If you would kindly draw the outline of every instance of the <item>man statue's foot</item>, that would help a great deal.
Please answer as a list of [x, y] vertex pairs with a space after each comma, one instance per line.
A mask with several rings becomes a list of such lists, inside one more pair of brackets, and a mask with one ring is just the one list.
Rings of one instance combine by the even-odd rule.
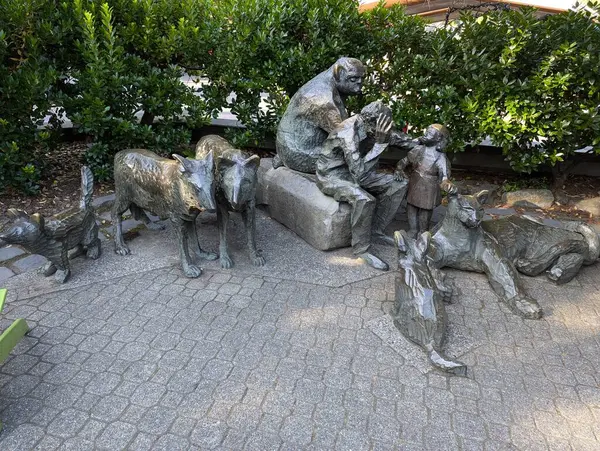
[[366, 253], [359, 254], [358, 257], [365, 261], [368, 265], [378, 270], [387, 271], [389, 268], [388, 264], [383, 261], [371, 253], [365, 252]]
[[395, 246], [395, 242], [393, 238], [393, 237], [383, 234], [385, 233], [379, 232], [373, 233], [371, 242], [384, 245]]

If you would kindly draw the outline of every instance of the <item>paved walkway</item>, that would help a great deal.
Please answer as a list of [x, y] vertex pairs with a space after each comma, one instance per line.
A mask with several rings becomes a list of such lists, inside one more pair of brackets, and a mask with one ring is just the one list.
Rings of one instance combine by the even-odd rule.
[[[379, 273], [354, 263], [347, 249], [325, 254], [313, 250], [283, 227], [261, 214], [258, 221], [259, 239], [269, 263], [263, 268], [251, 267], [243, 247], [234, 243], [244, 235], [238, 218], [233, 226], [232, 247], [236, 268], [224, 271], [211, 262], [198, 280], [181, 277], [171, 233], [143, 231], [131, 243], [133, 256], [117, 257], [106, 242], [104, 256], [95, 262], [75, 259], [72, 282], [58, 287], [34, 273], [24, 273], [8, 279], [9, 295], [0, 328], [19, 316], [27, 319], [32, 329], [0, 369], [0, 416], [5, 426], [0, 438], [0, 450], [116, 449], [324, 449], [356, 450], [369, 449], [486, 449], [600, 449], [600, 265], [585, 268], [573, 282], [557, 288], [543, 278], [527, 279], [525, 285], [539, 301], [547, 316], [537, 321], [520, 319], [499, 303], [483, 275], [450, 272], [463, 294], [447, 307], [451, 328], [447, 352], [469, 364], [469, 378], [449, 377], [430, 368], [422, 352], [404, 340], [392, 326], [387, 313], [392, 305], [394, 273]], [[214, 248], [216, 229], [212, 218], [206, 218], [204, 239]], [[382, 250], [388, 259], [393, 257], [392, 249]]]

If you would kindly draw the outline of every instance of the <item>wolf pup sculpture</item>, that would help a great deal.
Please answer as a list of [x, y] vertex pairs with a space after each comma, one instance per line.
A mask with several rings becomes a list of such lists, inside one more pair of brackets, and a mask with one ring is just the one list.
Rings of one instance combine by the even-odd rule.
[[97, 259], [101, 252], [101, 243], [98, 237], [98, 229], [95, 213], [92, 206], [93, 184], [93, 176], [91, 170], [84, 165], [81, 169], [82, 185], [82, 194], [79, 207], [67, 210], [49, 218], [45, 218], [38, 214], [29, 215], [21, 210], [9, 209], [8, 214], [12, 221], [7, 230], [0, 234], [0, 239], [10, 244], [20, 245], [32, 254], [38, 254], [45, 257], [50, 261], [43, 267], [43, 275], [48, 276], [55, 274], [56, 283], [65, 283], [71, 275], [68, 251], [77, 248], [76, 253], [72, 257], [85, 252], [88, 258]]
[[427, 252], [431, 236], [429, 232], [424, 232], [416, 241], [410, 238], [405, 231], [395, 232], [395, 239], [398, 250], [398, 269], [399, 273], [396, 279], [395, 304], [392, 314], [394, 319], [394, 323], [406, 338], [423, 348], [428, 354], [430, 362], [436, 367], [444, 371], [466, 377], [467, 369], [466, 365], [460, 362], [451, 360], [444, 356], [441, 350], [444, 343], [447, 325], [447, 317], [443, 301], [444, 296], [448, 294], [448, 290], [443, 284], [443, 274], [430, 266], [427, 261]]
[[247, 235], [248, 249], [252, 263], [256, 266], [261, 266], [265, 264], [265, 259], [256, 248], [255, 205], [255, 197], [257, 181], [257, 172], [261, 159], [256, 155], [248, 155], [233, 147], [229, 142], [217, 135], [209, 135], [202, 138], [196, 146], [196, 159], [204, 159], [208, 153], [213, 153], [215, 160], [215, 194], [217, 205], [217, 217], [220, 236], [219, 250], [221, 267], [226, 268], [232, 268], [233, 262], [227, 251], [227, 231], [229, 212], [241, 212]]
[[203, 160], [188, 159], [178, 155], [173, 155], [175, 160], [160, 157], [154, 153], [143, 149], [129, 149], [116, 153], [114, 161], [115, 196], [112, 212], [112, 218], [115, 229], [115, 252], [120, 255], [127, 255], [130, 251], [124, 242], [122, 231], [122, 215], [128, 208], [135, 217], [149, 224], [150, 221], [144, 210], [148, 211], [162, 218], [169, 218], [174, 225], [177, 233], [182, 266], [185, 276], [195, 278], [203, 272], [197, 264], [199, 259], [216, 259], [216, 254], [202, 251], [199, 245], [195, 224], [196, 217], [203, 210], [214, 211], [216, 207], [214, 197], [213, 168], [214, 164], [212, 152], [208, 152]]

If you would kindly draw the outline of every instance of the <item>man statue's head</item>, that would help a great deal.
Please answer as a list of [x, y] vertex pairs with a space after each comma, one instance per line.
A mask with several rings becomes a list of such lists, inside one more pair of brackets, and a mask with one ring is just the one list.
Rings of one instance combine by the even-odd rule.
[[361, 94], [363, 79], [366, 73], [366, 69], [362, 62], [355, 58], [343, 57], [336, 61], [333, 67], [333, 74], [336, 87], [340, 93], [347, 95], [354, 95]]

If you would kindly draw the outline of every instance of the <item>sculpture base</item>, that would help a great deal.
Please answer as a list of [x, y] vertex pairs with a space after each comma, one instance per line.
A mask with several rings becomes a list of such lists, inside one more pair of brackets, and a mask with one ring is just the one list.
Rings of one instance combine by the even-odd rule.
[[285, 167], [273, 168], [271, 159], [262, 158], [258, 174], [258, 184], [256, 196], [257, 204], [267, 205], [270, 216], [293, 231], [313, 247], [320, 250], [329, 250], [351, 246], [351, 228], [350, 217], [351, 209], [349, 204], [337, 202], [331, 197], [324, 195], [316, 185], [315, 176], [294, 171]]

